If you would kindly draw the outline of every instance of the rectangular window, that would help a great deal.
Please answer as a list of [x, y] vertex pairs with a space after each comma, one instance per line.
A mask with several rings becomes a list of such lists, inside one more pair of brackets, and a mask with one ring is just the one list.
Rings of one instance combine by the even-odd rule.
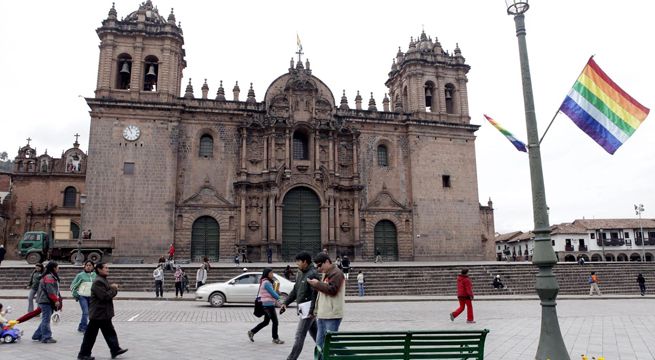
[[619, 233], [617, 232], [611, 232], [610, 234], [610, 238], [613, 239], [618, 239], [619, 237]]
[[630, 238], [629, 233], [630, 232], [624, 232], [624, 237], [625, 239], [629, 239]]
[[552, 244], [552, 246], [555, 246], [555, 240], [551, 240]]
[[595, 239], [595, 233], [591, 233], [590, 236], [591, 239]]
[[450, 188], [451, 186], [450, 176], [448, 175], [442, 175], [442, 184], [444, 188]]
[[124, 162], [124, 168], [123, 166], [124, 175], [134, 175], [135, 169], [135, 163], [131, 162]]

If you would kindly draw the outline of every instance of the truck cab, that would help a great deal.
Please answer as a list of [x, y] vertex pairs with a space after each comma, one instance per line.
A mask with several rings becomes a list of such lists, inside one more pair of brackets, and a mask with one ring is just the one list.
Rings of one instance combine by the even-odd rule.
[[21, 257], [26, 258], [27, 262], [31, 264], [37, 263], [44, 259], [44, 249], [50, 248], [50, 238], [46, 232], [38, 231], [29, 231], [24, 234], [22, 239], [18, 242], [18, 251]]

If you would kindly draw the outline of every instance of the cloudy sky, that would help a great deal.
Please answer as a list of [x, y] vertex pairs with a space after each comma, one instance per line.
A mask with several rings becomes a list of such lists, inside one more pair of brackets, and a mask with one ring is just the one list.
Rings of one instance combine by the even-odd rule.
[[[480, 202], [493, 199], [497, 232], [532, 229], [532, 209], [528, 159], [482, 118], [487, 113], [525, 142], [526, 135], [515, 26], [502, 0], [434, 1], [407, 0], [403, 1], [244, 1], [154, 0], [162, 15], [167, 17], [172, 6], [184, 32], [187, 64], [184, 83], [191, 77], [197, 97], [205, 77], [214, 95], [221, 79], [228, 93], [237, 80], [243, 93], [252, 81], [258, 101], [262, 99], [268, 85], [286, 71], [296, 48], [296, 32], [300, 36], [314, 75], [322, 79], [338, 98], [344, 88], [352, 106], [358, 89], [367, 100], [372, 91], [379, 107], [386, 90], [384, 83], [399, 46], [406, 52], [411, 36], [416, 37], [423, 30], [450, 52], [458, 45], [471, 68], [468, 85], [471, 122], [481, 126], [476, 143]], [[39, 154], [46, 150], [57, 157], [74, 142], [73, 134], [79, 133], [83, 150], [87, 148], [89, 125], [88, 108], [81, 96], [92, 98], [96, 83], [99, 41], [95, 32], [111, 7], [111, 1], [35, 1], [0, 1], [0, 68], [4, 72], [0, 84], [0, 151], [8, 151], [12, 158], [30, 136]], [[625, 90], [648, 108], [655, 108], [655, 77], [652, 15], [655, 3], [647, 0], [606, 1], [602, 0], [533, 0], [526, 16], [528, 46], [540, 135], [544, 131], [590, 55]], [[644, 216], [655, 217], [653, 182], [655, 175], [655, 121], [652, 114], [615, 155], [609, 155], [563, 115], [558, 115], [541, 147], [550, 223], [568, 222], [578, 218], [634, 218], [633, 203], [645, 204]], [[116, 0], [119, 19], [138, 8], [139, 0]]]

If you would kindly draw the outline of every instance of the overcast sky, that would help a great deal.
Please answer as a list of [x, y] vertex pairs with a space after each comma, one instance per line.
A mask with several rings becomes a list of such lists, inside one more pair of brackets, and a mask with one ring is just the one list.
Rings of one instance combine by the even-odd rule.
[[[520, 140], [527, 141], [514, 21], [501, 0], [440, 1], [411, 0], [397, 1], [188, 1], [154, 0], [162, 16], [167, 17], [172, 6], [184, 32], [187, 64], [182, 89], [191, 77], [197, 98], [206, 77], [213, 97], [221, 79], [228, 95], [237, 80], [244, 100], [249, 82], [253, 82], [257, 100], [261, 101], [270, 82], [287, 71], [299, 34], [314, 75], [326, 82], [338, 100], [344, 88], [352, 108], [357, 89], [367, 102], [372, 91], [380, 110], [388, 73], [399, 46], [406, 52], [411, 35], [416, 38], [423, 30], [451, 53], [457, 42], [470, 68], [468, 85], [471, 123], [481, 125], [476, 141], [479, 199], [484, 205], [490, 197], [494, 203], [496, 232], [533, 229], [528, 155], [516, 151], [512, 145], [482, 118], [483, 112], [493, 117]], [[71, 146], [76, 132], [85, 151], [87, 147], [89, 128], [88, 106], [80, 96], [93, 97], [96, 84], [99, 40], [95, 32], [111, 7], [111, 1], [37, 1], [0, 1], [0, 68], [3, 74], [0, 83], [0, 151], [7, 151], [12, 159], [29, 136], [40, 155], [45, 149], [55, 157]], [[527, 38], [539, 129], [542, 134], [590, 55], [620, 86], [649, 109], [655, 107], [653, 88], [655, 77], [653, 37], [655, 4], [651, 1], [559, 0], [534, 0], [526, 16]], [[550, 223], [568, 222], [578, 218], [635, 218], [633, 203], [645, 204], [645, 218], [655, 215], [654, 179], [655, 175], [655, 121], [652, 114], [629, 140], [613, 155], [609, 155], [563, 115], [558, 115], [541, 148]], [[139, 0], [119, 0], [115, 2], [119, 19], [138, 9]]]

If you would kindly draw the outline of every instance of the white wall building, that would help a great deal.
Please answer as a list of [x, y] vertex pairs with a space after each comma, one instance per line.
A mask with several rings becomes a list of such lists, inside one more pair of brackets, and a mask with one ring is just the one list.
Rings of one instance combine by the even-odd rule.
[[[586, 261], [617, 261], [641, 261], [642, 257], [647, 261], [653, 261], [655, 257], [655, 219], [579, 219], [569, 223], [556, 224], [551, 226], [551, 241], [559, 261], [576, 261], [582, 258]], [[510, 252], [509, 256], [513, 259], [517, 253], [517, 260], [527, 260], [531, 258], [534, 241], [534, 236], [531, 232], [525, 233], [519, 231], [506, 234], [501, 234], [496, 237], [496, 251], [498, 259], [502, 259], [503, 252]]]

